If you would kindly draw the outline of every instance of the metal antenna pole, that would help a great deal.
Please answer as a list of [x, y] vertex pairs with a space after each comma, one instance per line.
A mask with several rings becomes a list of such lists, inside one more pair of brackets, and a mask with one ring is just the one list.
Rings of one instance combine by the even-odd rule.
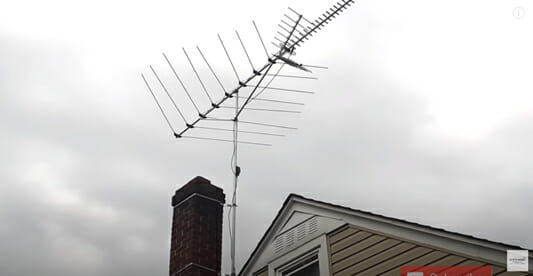
[[[303, 105], [305, 104], [282, 98], [258, 98], [266, 89], [275, 93], [289, 92], [303, 94], [313, 94], [314, 92], [290, 88], [269, 86], [278, 77], [305, 79], [317, 79], [313, 77], [285, 74], [280, 74], [281, 69], [289, 67], [310, 73], [310, 68], [326, 69], [325, 67], [302, 64], [291, 59], [294, 51], [331, 21], [356, 1], [352, 0], [338, 0], [338, 2], [314, 21], [310, 21], [301, 14], [290, 8], [289, 9], [293, 14], [289, 15], [285, 14], [279, 25], [281, 29], [274, 38], [278, 43], [271, 42], [277, 48], [274, 53], [269, 54], [258, 28], [254, 21], [253, 24], [261, 45], [267, 56], [267, 63], [262, 66], [255, 67], [240, 35], [236, 32], [237, 37], [242, 47], [247, 60], [252, 68], [252, 74], [245, 78], [241, 78], [220, 35], [218, 35], [221, 45], [239, 84], [231, 90], [226, 89], [200, 49], [197, 47], [199, 53], [224, 93], [222, 97], [218, 99], [212, 98], [206, 85], [201, 78], [199, 73], [188, 54], [183, 50], [188, 62], [192, 69], [211, 105], [202, 112], [199, 106], [187, 89], [170, 61], [164, 53], [163, 55], [198, 115], [193, 119], [188, 120], [184, 110], [179, 107], [169, 90], [152, 66], [149, 66], [154, 76], [171, 103], [182, 119], [185, 127], [179, 131], [175, 130], [171, 120], [167, 114], [144, 74], [142, 78], [174, 137], [181, 139], [213, 141], [233, 143], [233, 152], [230, 166], [233, 174], [233, 191], [231, 203], [225, 206], [229, 207], [228, 219], [230, 242], [231, 276], [236, 276], [236, 246], [237, 196], [238, 180], [241, 170], [238, 164], [238, 143], [259, 146], [271, 146], [271, 144], [259, 143], [255, 141], [239, 141], [239, 123], [264, 128], [272, 128], [292, 130], [297, 128], [272, 123], [258, 122], [246, 119], [241, 121], [239, 117], [246, 108], [246, 113], [266, 112], [300, 113], [300, 111], [274, 108], [259, 108], [255, 106], [249, 107], [251, 103], [267, 102], [271, 104], [282, 104]], [[224, 139], [216, 137], [187, 135], [195, 129], [232, 132], [232, 139]], [[235, 114], [233, 118], [221, 118], [212, 116], [217, 110], [234, 108], [230, 105], [226, 105], [231, 97], [235, 97]], [[259, 131], [241, 130], [247, 135], [263, 135], [281, 137], [285, 135], [270, 133], [266, 131]], [[222, 124], [228, 123], [228, 127], [221, 127], [208, 125], [215, 122]], [[229, 127], [229, 122], [232, 122], [233, 128]], [[238, 102], [242, 98], [242, 105]], [[276, 72], [271, 74], [271, 70]], [[276, 69], [272, 68], [280, 66]]]
[[233, 191], [232, 206], [231, 205], [232, 213], [232, 220], [231, 251], [231, 276], [235, 276], [236, 274], [236, 237], [236, 224], [237, 202], [237, 191], [238, 179], [240, 172], [240, 168], [238, 165], [238, 125], [239, 103], [239, 92], [237, 91], [235, 98], [235, 117], [233, 121], [233, 158], [234, 189]]

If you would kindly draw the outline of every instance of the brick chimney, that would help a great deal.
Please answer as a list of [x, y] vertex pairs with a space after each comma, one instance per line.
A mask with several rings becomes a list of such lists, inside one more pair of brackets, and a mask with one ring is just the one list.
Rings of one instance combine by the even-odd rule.
[[220, 276], [221, 264], [222, 230], [223, 210], [223, 206], [225, 202], [225, 196], [222, 189], [211, 184], [209, 180], [199, 176], [197, 176], [175, 192], [175, 194], [172, 198], [173, 216], [171, 235], [171, 240], [169, 274], [171, 276]]

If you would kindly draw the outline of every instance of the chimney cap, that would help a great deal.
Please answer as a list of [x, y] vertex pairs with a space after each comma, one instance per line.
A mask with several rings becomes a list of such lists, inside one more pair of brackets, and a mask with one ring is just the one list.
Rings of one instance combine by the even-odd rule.
[[207, 197], [220, 202], [221, 204], [225, 204], [225, 196], [222, 189], [216, 186], [211, 184], [211, 181], [201, 176], [197, 176], [175, 192], [175, 194], [172, 198], [172, 205], [173, 207], [177, 205], [184, 200], [188, 198], [192, 195], [197, 194]]

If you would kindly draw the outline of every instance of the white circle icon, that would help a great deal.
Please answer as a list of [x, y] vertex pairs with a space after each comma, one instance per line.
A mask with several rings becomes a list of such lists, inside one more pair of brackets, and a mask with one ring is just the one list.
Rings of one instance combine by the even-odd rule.
[[518, 19], [520, 19], [524, 17], [525, 13], [525, 11], [523, 7], [515, 7], [513, 11], [513, 16]]

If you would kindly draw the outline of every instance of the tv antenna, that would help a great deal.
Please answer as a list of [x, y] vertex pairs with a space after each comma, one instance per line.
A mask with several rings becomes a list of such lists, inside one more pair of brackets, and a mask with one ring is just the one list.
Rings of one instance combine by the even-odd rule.
[[[236, 30], [236, 36], [248, 63], [252, 67], [252, 72], [246, 79], [240, 76], [225, 44], [219, 34], [218, 39], [234, 74], [237, 80], [237, 86], [228, 91], [202, 51], [197, 47], [198, 53], [209, 70], [211, 75], [223, 92], [219, 100], [215, 100], [212, 94], [208, 91], [206, 83], [200, 75], [188, 52], [183, 47], [183, 53], [201, 87], [205, 97], [209, 102], [209, 107], [202, 110], [199, 103], [195, 100], [167, 55], [163, 53], [164, 58], [176, 80], [190, 102], [196, 113], [193, 119], [187, 118], [186, 113], [177, 103], [160, 76], [152, 66], [149, 67], [155, 81], [169, 101], [170, 108], [175, 110], [185, 127], [177, 131], [168, 113], [145, 76], [141, 74], [143, 80], [165, 121], [174, 137], [178, 139], [190, 139], [233, 143], [233, 151], [231, 161], [231, 166], [233, 177], [233, 192], [228, 214], [231, 222], [229, 231], [230, 239], [231, 276], [236, 276], [235, 258], [236, 242], [236, 216], [238, 180], [241, 170], [238, 164], [238, 145], [243, 144], [259, 146], [271, 146], [271, 144], [239, 140], [239, 133], [266, 136], [284, 136], [283, 134], [260, 131], [241, 130], [239, 125], [244, 124], [269, 129], [292, 130], [297, 128], [282, 125], [244, 120], [239, 120], [245, 111], [292, 113], [301, 113], [295, 110], [249, 107], [251, 103], [266, 103], [283, 105], [304, 105], [303, 103], [273, 98], [259, 97], [268, 90], [304, 94], [311, 94], [315, 92], [288, 88], [270, 86], [275, 79], [281, 78], [302, 79], [317, 79], [306, 75], [284, 75], [279, 73], [286, 65], [306, 73], [312, 73], [312, 69], [327, 69], [326, 67], [308, 65], [297, 62], [292, 57], [297, 49], [311, 37], [352, 4], [355, 0], [340, 0], [316, 19], [310, 20], [290, 7], [288, 14], [285, 14], [278, 25], [279, 30], [274, 38], [275, 42], [271, 42], [275, 47], [274, 53], [269, 53], [256, 23], [252, 22], [260, 43], [267, 57], [267, 62], [259, 67], [255, 66], [241, 37]], [[227, 139], [188, 134], [196, 129], [220, 132], [232, 132], [232, 139]], [[232, 109], [234, 114], [224, 117], [215, 117], [216, 110]], [[204, 123], [232, 124], [232, 128], [208, 125]], [[227, 105], [230, 99], [234, 99], [234, 106]]]

